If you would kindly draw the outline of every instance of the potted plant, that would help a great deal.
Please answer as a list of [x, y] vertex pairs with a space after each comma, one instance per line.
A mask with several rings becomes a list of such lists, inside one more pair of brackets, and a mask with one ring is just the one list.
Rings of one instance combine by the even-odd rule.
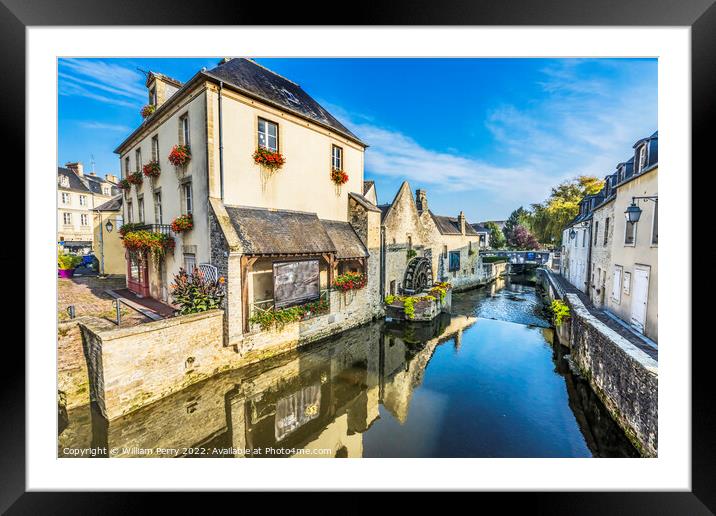
[[126, 194], [131, 188], [131, 184], [128, 179], [124, 178], [126, 179], [121, 179], [118, 184], [119, 188], [123, 190]]
[[348, 272], [337, 276], [334, 281], [335, 288], [343, 292], [346, 292], [350, 290], [357, 290], [363, 288], [366, 284], [367, 277], [364, 274]]
[[144, 230], [138, 230], [126, 233], [122, 239], [124, 247], [131, 253], [141, 253], [150, 252], [157, 261], [165, 255], [167, 251], [173, 251], [175, 244], [174, 239], [169, 235], [159, 232]]
[[143, 174], [148, 177], [153, 178], [158, 178], [161, 171], [159, 162], [157, 160], [153, 160], [143, 166]]
[[331, 179], [335, 185], [340, 186], [344, 184], [348, 181], [348, 174], [341, 170], [336, 169], [332, 169], [331, 174]]
[[175, 218], [171, 224], [171, 229], [176, 233], [181, 233], [185, 231], [191, 230], [193, 227], [193, 219], [191, 214], [186, 214]]
[[156, 106], [153, 104], [147, 104], [141, 109], [140, 113], [143, 119], [145, 119], [151, 116], [156, 110]]
[[176, 167], [180, 167], [183, 166], [190, 161], [191, 156], [190, 149], [188, 145], [174, 145], [168, 157], [168, 161]]
[[59, 277], [64, 278], [69, 278], [73, 277], [74, 269], [82, 262], [82, 258], [79, 256], [68, 254], [58, 254], [58, 273]]
[[286, 160], [281, 153], [272, 151], [263, 147], [259, 147], [254, 153], [253, 156], [254, 162], [272, 171], [279, 169], [284, 165]]
[[137, 186], [142, 185], [143, 181], [143, 176], [141, 172], [137, 171], [137, 172], [130, 174], [127, 178], [128, 182]]

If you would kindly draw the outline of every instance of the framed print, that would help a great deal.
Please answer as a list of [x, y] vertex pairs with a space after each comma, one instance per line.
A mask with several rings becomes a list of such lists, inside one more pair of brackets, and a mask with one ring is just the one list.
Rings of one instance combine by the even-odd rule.
[[[269, 25], [255, 5], [223, 6], [225, 12], [154, 3], [120, 12], [97, 3], [62, 6], [2, 1], [4, 119], [9, 130], [7, 146], [25, 167], [26, 250], [21, 271], [28, 303], [25, 367], [9, 367], [2, 508], [12, 514], [112, 505], [137, 510], [144, 502], [105, 491], [532, 491], [521, 500], [550, 512], [599, 511], [709, 513], [715, 506], [705, 347], [691, 338], [691, 223], [691, 171], [706, 166], [705, 126], [713, 116], [715, 9], [708, 0], [654, 6], [637, 0], [617, 7], [602, 1], [579, 10], [556, 1], [538, 9], [525, 1], [500, 9], [483, 4], [374, 9], [366, 5], [347, 26], [332, 26], [330, 20], [290, 20], [279, 10]], [[656, 245], [659, 194], [663, 197], [666, 245]], [[57, 180], [34, 189], [51, 169]], [[18, 302], [8, 295], [8, 314], [16, 313]]]

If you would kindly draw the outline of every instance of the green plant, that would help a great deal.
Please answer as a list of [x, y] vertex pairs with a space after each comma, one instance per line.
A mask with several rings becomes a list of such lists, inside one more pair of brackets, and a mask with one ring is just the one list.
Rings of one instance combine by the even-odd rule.
[[175, 244], [174, 239], [170, 236], [163, 233], [145, 230], [135, 230], [125, 234], [122, 240], [125, 248], [132, 253], [143, 252], [151, 252], [154, 258], [157, 260], [163, 257], [167, 251], [173, 251]]
[[411, 248], [412, 249], [408, 249], [406, 254], [407, 258], [407, 260], [409, 260], [416, 256], [417, 256], [417, 251]]
[[143, 181], [143, 173], [138, 171], [136, 172], [128, 175], [127, 178], [128, 182], [137, 186], [142, 185]]
[[142, 171], [145, 176], [150, 177], [156, 178], [160, 176], [161, 170], [160, 164], [157, 160], [153, 160], [143, 166]]
[[385, 298], [385, 302], [387, 305], [391, 305], [396, 300], [396, 296], [392, 295], [387, 295]]
[[138, 230], [139, 228], [143, 226], [143, 224], [141, 223], [124, 223], [118, 230], [119, 236], [123, 237], [128, 233]]
[[189, 162], [191, 158], [191, 154], [190, 149], [188, 145], [174, 145], [168, 157], [168, 161], [173, 165], [177, 167], [182, 166]]
[[171, 294], [174, 302], [180, 306], [179, 314], [183, 315], [202, 312], [213, 309], [217, 309], [221, 307], [222, 300], [225, 296], [225, 281], [223, 277], [219, 277], [216, 281], [207, 279], [199, 270], [195, 268], [192, 274], [188, 274], [182, 267], [175, 276], [171, 285]]
[[140, 112], [141, 116], [145, 119], [152, 115], [155, 111], [157, 107], [153, 104], [148, 104], [144, 106], [143, 107]]
[[59, 254], [57, 261], [58, 265], [58, 269], [63, 270], [70, 270], [76, 268], [82, 261], [82, 257], [74, 255], [68, 254]]
[[403, 298], [403, 303], [404, 311], [406, 319], [413, 320], [415, 313], [415, 304], [416, 298], [410, 296]]
[[549, 308], [552, 314], [553, 319], [555, 326], [559, 327], [565, 319], [571, 318], [570, 309], [568, 305], [562, 301], [556, 299], [552, 301], [552, 302]]
[[193, 219], [192, 214], [186, 214], [175, 218], [171, 224], [172, 232], [179, 233], [193, 229]]
[[313, 316], [328, 312], [329, 308], [328, 300], [320, 299], [316, 301], [281, 309], [270, 308], [266, 310], [256, 310], [249, 319], [250, 324], [258, 324], [263, 332], [273, 328], [280, 330], [287, 324], [293, 322], [297, 322]]
[[276, 151], [275, 152], [263, 147], [259, 147], [253, 154], [253, 158], [255, 163], [265, 167], [273, 171], [282, 167], [286, 161], [282, 154]]
[[440, 301], [443, 302], [445, 298], [447, 291], [451, 288], [451, 284], [447, 282], [441, 282], [433, 285], [431, 289], [427, 292], [432, 296], [439, 297]]

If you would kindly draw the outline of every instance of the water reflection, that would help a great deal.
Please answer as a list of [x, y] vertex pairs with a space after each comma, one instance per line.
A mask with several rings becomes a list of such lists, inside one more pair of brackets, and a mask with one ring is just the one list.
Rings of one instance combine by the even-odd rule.
[[532, 285], [508, 281], [490, 288], [453, 296], [453, 314], [440, 317], [430, 325], [369, 324], [308, 348], [248, 367], [214, 377], [109, 423], [88, 407], [70, 410], [59, 438], [59, 456], [71, 456], [82, 448], [107, 449], [106, 455], [117, 457], [287, 457], [432, 457], [508, 457], [637, 456], [634, 450], [584, 381], [572, 375], [562, 357], [564, 350], [552, 347], [552, 330], [548, 328]]

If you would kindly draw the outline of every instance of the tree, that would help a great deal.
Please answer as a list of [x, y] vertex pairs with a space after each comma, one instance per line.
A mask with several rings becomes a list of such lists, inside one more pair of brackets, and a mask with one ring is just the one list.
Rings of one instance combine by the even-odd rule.
[[506, 244], [506, 240], [504, 234], [497, 224], [493, 222], [487, 222], [486, 227], [489, 231], [489, 242], [490, 246], [494, 249], [500, 249], [504, 248]]
[[528, 227], [530, 223], [530, 213], [521, 206], [512, 212], [506, 222], [503, 231], [508, 244], [511, 240], [514, 229], [519, 225]]
[[509, 247], [520, 250], [532, 250], [537, 249], [541, 246], [538, 241], [524, 225], [516, 225], [514, 228], [508, 241]]
[[579, 208], [579, 203], [584, 196], [598, 193], [604, 187], [604, 181], [592, 176], [580, 176], [574, 179], [561, 183], [552, 189], [549, 197], [542, 203], [538, 203], [531, 206], [532, 210], [526, 225], [540, 242], [550, 245], [561, 245], [562, 229], [577, 215]]

